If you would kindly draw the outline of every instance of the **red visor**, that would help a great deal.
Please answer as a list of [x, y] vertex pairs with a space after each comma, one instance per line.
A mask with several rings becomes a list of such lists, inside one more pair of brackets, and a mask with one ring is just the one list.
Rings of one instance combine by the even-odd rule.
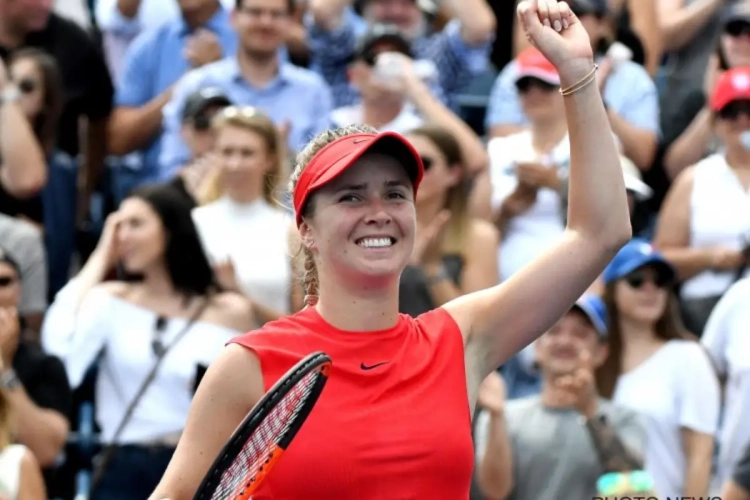
[[406, 138], [394, 132], [383, 132], [378, 134], [366, 133], [361, 133], [344, 136], [330, 143], [321, 149], [310, 161], [301, 174], [294, 191], [294, 204], [297, 226], [301, 226], [302, 218], [302, 210], [311, 193], [335, 179], [354, 163], [366, 152], [376, 150], [381, 153], [394, 157], [401, 162], [411, 179], [415, 196], [419, 184], [423, 178], [424, 169], [421, 159], [418, 153]]
[[720, 111], [732, 101], [743, 100], [750, 100], [750, 68], [746, 67], [736, 67], [722, 73], [717, 82], [710, 98], [710, 105], [712, 110], [716, 112]]

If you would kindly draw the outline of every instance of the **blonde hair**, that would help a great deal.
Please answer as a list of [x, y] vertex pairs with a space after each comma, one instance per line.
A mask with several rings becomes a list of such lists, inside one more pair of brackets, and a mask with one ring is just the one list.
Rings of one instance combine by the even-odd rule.
[[[290, 177], [288, 185], [289, 191], [293, 193], [301, 175], [304, 170], [316, 154], [323, 148], [336, 140], [349, 135], [364, 133], [377, 133], [377, 129], [364, 125], [353, 125], [324, 131], [311, 140], [297, 156], [294, 169]], [[319, 279], [313, 253], [302, 243], [295, 259], [298, 269], [303, 269], [301, 278], [305, 294], [305, 301], [308, 305], [312, 305], [316, 302], [319, 291]], [[300, 209], [303, 217], [312, 217], [314, 212], [313, 198], [308, 198], [307, 203]]]
[[[218, 133], [225, 128], [234, 127], [251, 132], [261, 137], [266, 145], [267, 151], [273, 158], [273, 169], [265, 174], [263, 193], [264, 201], [273, 205], [276, 201], [276, 194], [282, 179], [286, 154], [286, 148], [277, 128], [268, 116], [252, 107], [240, 107], [230, 106], [219, 112], [212, 120], [212, 129]], [[218, 200], [224, 193], [223, 181], [220, 170], [214, 170], [204, 183], [198, 196], [200, 205], [204, 205]]]

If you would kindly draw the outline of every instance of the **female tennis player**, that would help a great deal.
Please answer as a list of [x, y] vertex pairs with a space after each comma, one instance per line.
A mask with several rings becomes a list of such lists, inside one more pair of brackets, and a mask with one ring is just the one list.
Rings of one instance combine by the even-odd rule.
[[316, 298], [304, 310], [235, 339], [207, 372], [197, 392], [185, 430], [173, 458], [152, 499], [190, 500], [207, 470], [237, 425], [263, 394], [292, 365], [313, 351], [325, 351], [334, 362], [326, 388], [298, 435], [253, 496], [254, 500], [468, 499], [473, 465], [471, 418], [480, 382], [495, 368], [551, 327], [579, 298], [631, 235], [625, 187], [615, 144], [596, 81], [596, 72], [589, 37], [566, 3], [555, 0], [522, 0], [517, 11], [528, 38], [559, 69], [571, 142], [569, 225], [560, 243], [502, 285], [461, 297], [414, 319], [398, 313], [398, 280], [410, 257], [415, 239], [414, 193], [424, 172], [420, 159], [406, 139], [394, 133], [373, 133], [369, 128], [355, 127], [329, 131], [314, 139], [300, 155], [292, 180], [296, 217], [305, 260], [307, 294]]

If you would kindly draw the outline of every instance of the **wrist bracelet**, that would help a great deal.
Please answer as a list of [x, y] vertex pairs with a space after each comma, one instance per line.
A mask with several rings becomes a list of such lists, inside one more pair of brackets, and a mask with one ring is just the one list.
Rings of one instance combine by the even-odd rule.
[[588, 85], [592, 82], [596, 80], [596, 73], [599, 68], [600, 67], [595, 63], [591, 71], [574, 84], [564, 89], [560, 87], [560, 94], [563, 96], [567, 96], [572, 94], [580, 90]]

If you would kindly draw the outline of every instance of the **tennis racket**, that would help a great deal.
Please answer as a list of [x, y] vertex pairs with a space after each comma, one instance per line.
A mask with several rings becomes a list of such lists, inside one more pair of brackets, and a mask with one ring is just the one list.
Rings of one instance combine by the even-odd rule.
[[292, 368], [266, 393], [245, 418], [224, 447], [204, 478], [193, 500], [249, 500], [253, 494], [290, 444], [316, 403], [327, 381], [331, 366], [331, 359], [321, 351], [306, 357]]

